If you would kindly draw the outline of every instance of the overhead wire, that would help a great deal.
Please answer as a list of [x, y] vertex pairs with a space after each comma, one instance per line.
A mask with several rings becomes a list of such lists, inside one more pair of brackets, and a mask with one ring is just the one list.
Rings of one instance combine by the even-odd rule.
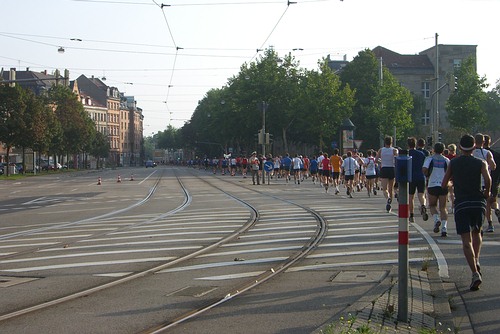
[[170, 110], [169, 105], [169, 101], [170, 89], [172, 85], [175, 69], [178, 53], [181, 48], [177, 45], [171, 29], [166, 15], [164, 10], [162, 9], [165, 7], [169, 7], [162, 4], [160, 5], [154, 0], [151, 1], [158, 6], [161, 10], [169, 33], [173, 43], [176, 50], [171, 73], [166, 95], [165, 102], [166, 107], [168, 114], [169, 112], [170, 118], [169, 125], [170, 125], [172, 118], [172, 113]]
[[259, 52], [263, 50], [264, 46], [267, 42], [276, 29], [279, 24], [288, 10], [290, 5], [290, 4], [294, 4], [297, 2], [291, 2], [288, 0], [287, 1], [287, 6], [282, 14], [274, 26], [271, 31], [266, 38], [259, 48], [256, 49], [256, 52], [250, 60], [250, 62], [257, 56]]

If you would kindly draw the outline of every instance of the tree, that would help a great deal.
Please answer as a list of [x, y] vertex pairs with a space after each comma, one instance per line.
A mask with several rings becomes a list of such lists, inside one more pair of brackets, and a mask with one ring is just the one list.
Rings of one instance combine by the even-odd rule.
[[26, 167], [24, 163], [24, 152], [26, 148], [30, 148], [41, 153], [45, 151], [48, 147], [52, 136], [52, 128], [54, 127], [55, 117], [53, 111], [48, 108], [45, 101], [42, 97], [36, 96], [30, 89], [23, 89], [22, 97], [26, 105], [26, 109], [23, 115], [24, 119], [23, 123], [24, 127], [22, 130], [23, 134], [15, 145], [23, 148], [23, 171], [25, 171]]
[[497, 80], [496, 85], [492, 90], [486, 93], [486, 99], [482, 103], [481, 108], [486, 115], [487, 121], [486, 130], [493, 132], [497, 132], [500, 131], [500, 80]]
[[342, 82], [351, 86], [356, 92], [355, 96], [357, 101], [351, 119], [356, 127], [356, 137], [364, 140], [365, 147], [379, 147], [381, 138], [387, 134], [392, 134], [395, 126], [397, 130], [397, 138], [403, 139], [407, 131], [413, 127], [411, 116], [411, 111], [413, 107], [413, 100], [409, 91], [399, 85], [391, 73], [384, 66], [381, 79], [379, 64], [373, 52], [367, 49], [359, 53], [343, 70], [340, 75]]
[[[26, 107], [25, 100], [24, 102], [22, 88], [18, 87], [12, 87], [0, 85], [0, 141], [7, 147], [6, 156], [7, 164], [9, 161], [9, 157], [12, 147], [22, 141], [23, 131], [25, 128], [24, 119], [24, 115]], [[9, 171], [7, 168], [7, 175], [9, 175]]]
[[82, 104], [78, 101], [77, 97], [68, 87], [60, 86], [54, 86], [49, 91], [49, 103], [54, 108], [56, 117], [61, 125], [62, 133], [62, 137], [55, 137], [49, 150], [55, 154], [73, 154], [82, 153], [90, 149], [95, 131], [95, 125], [86, 112]]
[[340, 79], [331, 69], [328, 65], [327, 60], [320, 61], [318, 71], [310, 71], [304, 76], [300, 99], [301, 110], [304, 110], [302, 121], [304, 125], [302, 134], [307, 137], [317, 139], [316, 143], [320, 150], [324, 150], [329, 146], [325, 144], [325, 140], [330, 140], [338, 130], [343, 120], [351, 116], [353, 107], [355, 103], [354, 96], [354, 92], [347, 83], [341, 90], [341, 83]]
[[99, 169], [100, 167], [99, 163], [101, 158], [108, 158], [109, 154], [110, 146], [109, 142], [105, 135], [97, 131], [96, 131], [94, 135], [91, 147], [89, 151], [89, 153], [93, 155], [97, 160], [97, 164], [96, 168]]
[[455, 70], [454, 76], [457, 82], [457, 89], [453, 91], [448, 100], [446, 106], [449, 121], [451, 126], [459, 130], [471, 133], [486, 125], [487, 117], [485, 110], [481, 107], [487, 96], [484, 90], [487, 86], [485, 77], [480, 78], [477, 73], [475, 67], [475, 60], [471, 57], [463, 61], [460, 67]]

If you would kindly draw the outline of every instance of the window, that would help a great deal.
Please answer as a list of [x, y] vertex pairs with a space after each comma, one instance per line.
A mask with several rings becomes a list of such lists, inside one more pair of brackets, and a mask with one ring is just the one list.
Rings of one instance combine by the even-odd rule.
[[421, 86], [422, 88], [422, 94], [424, 98], [430, 98], [430, 82], [422, 82]]
[[456, 69], [460, 68], [461, 67], [462, 59], [453, 59], [453, 68]]
[[422, 125], [429, 125], [430, 123], [430, 110], [426, 110], [422, 117]]

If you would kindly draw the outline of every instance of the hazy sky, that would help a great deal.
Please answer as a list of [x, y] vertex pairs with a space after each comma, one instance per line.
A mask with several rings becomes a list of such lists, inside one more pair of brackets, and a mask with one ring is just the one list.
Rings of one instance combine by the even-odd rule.
[[[210, 88], [219, 88], [226, 84], [229, 77], [236, 75], [242, 63], [255, 60], [256, 50], [273, 46], [280, 56], [292, 52], [303, 68], [316, 69], [318, 60], [330, 54], [331, 58], [341, 60], [345, 55], [349, 61], [361, 50], [381, 46], [402, 54], [416, 54], [435, 45], [435, 33], [439, 33], [439, 44], [460, 44], [477, 45], [478, 71], [492, 85], [500, 78], [498, 13], [500, 13], [500, 0], [298, 0], [288, 5], [284, 0], [106, 0], [0, 0], [0, 67], [52, 72], [56, 69], [69, 69], [71, 81], [83, 74], [87, 76], [106, 77], [105, 83], [135, 97], [144, 114], [145, 135], [164, 130], [169, 124], [180, 128], [191, 116], [198, 103]], [[65, 53], [58, 53], [58, 47], [64, 47]]]

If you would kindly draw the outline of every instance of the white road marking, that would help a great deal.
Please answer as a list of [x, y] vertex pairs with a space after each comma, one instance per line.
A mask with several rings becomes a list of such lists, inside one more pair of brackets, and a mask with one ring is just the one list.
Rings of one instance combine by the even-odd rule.
[[255, 277], [260, 275], [264, 273], [264, 271], [258, 271], [254, 272], [250, 272], [235, 274], [224, 275], [214, 276], [196, 278], [194, 279], [198, 280], [227, 280], [241, 278]]
[[[351, 262], [342, 263], [320, 264], [316, 265], [300, 266], [290, 268], [285, 272], [296, 272], [300, 271], [311, 270], [331, 268], [345, 267], [360, 266], [374, 265], [385, 264], [397, 264], [399, 260], [395, 259], [389, 259], [387, 260], [375, 260], [371, 261]], [[409, 262], [421, 262], [429, 259], [421, 258], [414, 258], [409, 260]]]
[[20, 268], [3, 270], [1, 271], [10, 272], [22, 272], [37, 271], [59, 269], [73, 268], [84, 267], [96, 266], [113, 265], [124, 264], [145, 262], [166, 261], [175, 259], [175, 257], [158, 257], [156, 258], [151, 258], [133, 259], [125, 260], [103, 261], [91, 262], [77, 263], [73, 263], [57, 265], [51, 265], [35, 267]]

